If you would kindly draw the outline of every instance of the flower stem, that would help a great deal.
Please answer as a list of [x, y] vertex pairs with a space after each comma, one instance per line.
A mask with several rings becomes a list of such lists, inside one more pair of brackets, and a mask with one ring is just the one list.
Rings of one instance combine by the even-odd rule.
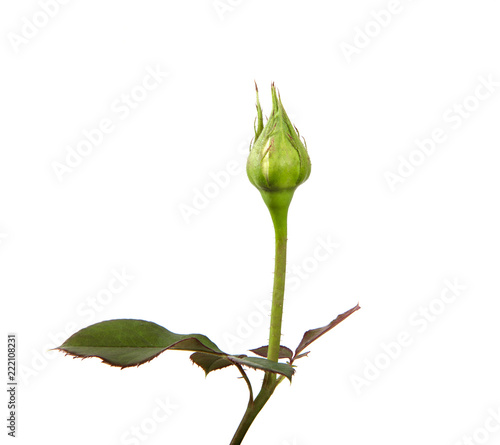
[[250, 401], [244, 415], [232, 440], [230, 445], [240, 445], [243, 439], [254, 420], [271, 396], [275, 388], [275, 384], [269, 380], [269, 376], [273, 373], [266, 373], [263, 384], [261, 389], [254, 401]]
[[[273, 207], [269, 206], [275, 230], [275, 267], [273, 291], [269, 340], [268, 352], [267, 359], [278, 362], [280, 346], [285, 283], [286, 265], [287, 225], [288, 202], [284, 205]], [[240, 445], [246, 433], [258, 414], [267, 402], [282, 379], [276, 379], [276, 374], [270, 372], [266, 372], [261, 389], [255, 400], [250, 399], [244, 415], [230, 445]]]
[[279, 357], [279, 351], [281, 339], [281, 332], [285, 285], [286, 265], [287, 233], [287, 219], [288, 207], [275, 209], [271, 214], [273, 218], [275, 233], [275, 266], [271, 316], [268, 354], [267, 359], [277, 362]]

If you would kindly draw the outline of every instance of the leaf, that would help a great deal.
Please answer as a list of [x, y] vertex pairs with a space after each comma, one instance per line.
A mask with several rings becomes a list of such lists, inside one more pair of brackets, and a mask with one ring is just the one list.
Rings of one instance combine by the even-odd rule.
[[174, 333], [154, 323], [142, 320], [126, 319], [119, 319], [101, 322], [87, 327], [79, 331], [66, 340], [60, 347], [55, 349], [60, 350], [76, 357], [100, 357], [106, 364], [123, 368], [139, 365], [151, 360], [167, 349], [203, 352], [218, 355], [226, 355], [215, 344], [204, 335], [196, 334], [183, 335]]
[[308, 352], [302, 353], [298, 355], [293, 357], [293, 361], [294, 361], [303, 357], [307, 357], [309, 353], [309, 350]]
[[220, 369], [233, 365], [234, 363], [232, 362], [224, 356], [219, 356], [211, 354], [200, 352], [194, 352], [190, 357], [193, 362], [199, 366], [205, 371], [205, 375], [207, 375], [211, 372]]
[[244, 355], [236, 355], [217, 356], [210, 354], [197, 352], [191, 355], [191, 360], [198, 365], [204, 370], [206, 375], [211, 372], [232, 365], [237, 364], [260, 370], [266, 371], [283, 375], [290, 379], [295, 371], [294, 368], [287, 364], [275, 362], [267, 359], [251, 357]]
[[[280, 344], [279, 357], [277, 358], [283, 359], [283, 358], [292, 360], [293, 355], [293, 351], [287, 347], [285, 346], [281, 346]], [[252, 352], [262, 357], [267, 358], [268, 350], [268, 346], [263, 346], [258, 348], [250, 350]]]
[[359, 303], [356, 306], [345, 312], [337, 316], [337, 318], [327, 325], [323, 327], [309, 330], [305, 333], [302, 339], [295, 352], [294, 359], [297, 359], [299, 354], [308, 346], [313, 342], [344, 320], [349, 316], [356, 311], [360, 309]]
[[293, 367], [288, 364], [275, 362], [267, 359], [255, 357], [239, 356], [228, 356], [229, 360], [236, 363], [256, 369], [281, 374], [288, 378], [290, 382], [295, 370]]
[[63, 343], [59, 348], [54, 348], [76, 357], [100, 357], [106, 364], [123, 368], [140, 365], [151, 360], [166, 350], [182, 350], [195, 352], [191, 356], [192, 361], [204, 369], [206, 374], [214, 370], [237, 364], [283, 375], [290, 379], [294, 372], [292, 366], [260, 358], [249, 358], [245, 355], [230, 355], [223, 352], [209, 339], [205, 336], [200, 334], [193, 334], [183, 335], [174, 333], [155, 323], [142, 320], [126, 319], [119, 319], [101, 322], [87, 327], [74, 334]]

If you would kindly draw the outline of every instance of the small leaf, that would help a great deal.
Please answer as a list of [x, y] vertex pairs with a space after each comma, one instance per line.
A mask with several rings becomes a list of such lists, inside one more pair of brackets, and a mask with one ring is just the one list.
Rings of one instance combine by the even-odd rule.
[[302, 339], [295, 352], [294, 359], [297, 359], [300, 353], [308, 346], [313, 342], [344, 320], [349, 316], [356, 311], [360, 309], [359, 303], [356, 306], [349, 310], [341, 314], [329, 324], [323, 327], [309, 330], [305, 333]]
[[[280, 346], [279, 353], [279, 357], [277, 358], [283, 359], [283, 358], [292, 360], [293, 355], [293, 351], [287, 347], [285, 346]], [[252, 352], [262, 357], [267, 358], [268, 350], [268, 346], [263, 346], [258, 348], [250, 350]]]
[[232, 366], [234, 363], [232, 362], [224, 356], [209, 354], [201, 352], [194, 352], [190, 357], [193, 362], [199, 366], [204, 370], [206, 375], [213, 371], [224, 368], [228, 366]]
[[196, 334], [183, 335], [174, 333], [154, 323], [142, 320], [126, 319], [120, 319], [101, 322], [87, 327], [74, 334], [69, 338], [57, 349], [74, 356], [83, 358], [90, 357], [100, 357], [106, 364], [123, 368], [139, 365], [151, 360], [167, 349], [192, 351], [209, 353], [219, 355], [226, 355], [215, 344], [204, 335]]
[[294, 357], [293, 360], [294, 361], [303, 357], [307, 357], [310, 351], [306, 351], [308, 352], [302, 353]]
[[267, 359], [255, 357], [239, 356], [228, 356], [228, 359], [235, 363], [238, 363], [242, 365], [247, 366], [252, 368], [279, 374], [283, 375], [291, 381], [292, 376], [295, 371], [293, 367], [288, 364], [275, 362]]
[[206, 375], [211, 372], [232, 365], [237, 364], [250, 367], [256, 369], [266, 371], [283, 375], [290, 379], [295, 371], [290, 365], [271, 361], [266, 359], [258, 358], [251, 358], [244, 355], [233, 355], [219, 356], [197, 352], [191, 355], [191, 360], [198, 365], [204, 370]]

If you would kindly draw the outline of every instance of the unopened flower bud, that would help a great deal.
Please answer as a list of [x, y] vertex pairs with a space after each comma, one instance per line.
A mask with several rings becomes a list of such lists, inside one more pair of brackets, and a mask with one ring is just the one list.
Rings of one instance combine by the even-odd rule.
[[287, 210], [293, 196], [295, 189], [309, 178], [311, 167], [311, 163], [306, 148], [301, 141], [298, 132], [289, 120], [278, 93], [273, 83], [271, 90], [272, 94], [272, 109], [271, 114], [265, 126], [263, 126], [262, 111], [260, 106], [257, 89], [257, 124], [254, 142], [251, 148], [247, 163], [247, 172], [250, 182], [259, 189], [265, 202], [273, 215], [273, 209]]

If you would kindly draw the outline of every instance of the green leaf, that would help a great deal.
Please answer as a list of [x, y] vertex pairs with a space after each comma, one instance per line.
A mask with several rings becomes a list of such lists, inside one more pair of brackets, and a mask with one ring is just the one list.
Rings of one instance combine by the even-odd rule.
[[[331, 322], [327, 325], [323, 327], [309, 330], [305, 333], [302, 339], [295, 352], [294, 360], [298, 358], [300, 353], [308, 346], [313, 342], [336, 326], [345, 319], [360, 308], [359, 303], [356, 306], [338, 316]], [[301, 354], [302, 357], [306, 354]]]
[[57, 349], [75, 357], [100, 357], [106, 364], [123, 368], [140, 365], [151, 360], [167, 349], [203, 352], [218, 355], [226, 355], [215, 344], [204, 335], [196, 334], [183, 335], [174, 333], [154, 323], [142, 320], [126, 319], [119, 319], [101, 322], [87, 327], [77, 332], [69, 338]]
[[266, 371], [283, 375], [290, 379], [295, 371], [294, 368], [287, 364], [274, 362], [266, 359], [252, 357], [248, 357], [245, 355], [235, 355], [217, 356], [210, 354], [197, 352], [191, 355], [191, 360], [203, 369], [206, 375], [213, 371], [224, 368], [231, 365], [237, 364], [260, 370]]
[[199, 366], [205, 371], [205, 375], [207, 375], [211, 372], [235, 364], [225, 357], [227, 356], [221, 356], [199, 352], [194, 352], [190, 357], [193, 362]]
[[280, 374], [286, 376], [290, 381], [295, 371], [293, 367], [288, 364], [275, 362], [267, 359], [255, 357], [239, 356], [228, 356], [228, 359], [235, 363], [236, 363], [256, 369]]
[[[284, 359], [289, 359], [291, 360], [293, 356], [293, 351], [287, 347], [286, 346], [282, 346], [280, 345], [279, 353], [279, 357], [277, 358]], [[262, 357], [267, 358], [268, 350], [268, 346], [263, 346], [258, 348], [250, 350], [252, 352]]]
[[249, 358], [245, 355], [229, 355], [220, 350], [212, 341], [202, 334], [193, 334], [183, 335], [174, 333], [157, 324], [143, 320], [125, 319], [118, 319], [101, 322], [87, 327], [77, 332], [69, 338], [57, 349], [75, 357], [100, 357], [106, 364], [123, 368], [140, 365], [151, 360], [166, 350], [182, 350], [194, 352], [191, 356], [192, 361], [204, 369], [206, 374], [214, 370], [237, 364], [274, 373], [282, 374], [290, 379], [294, 371], [291, 366], [259, 358]]

